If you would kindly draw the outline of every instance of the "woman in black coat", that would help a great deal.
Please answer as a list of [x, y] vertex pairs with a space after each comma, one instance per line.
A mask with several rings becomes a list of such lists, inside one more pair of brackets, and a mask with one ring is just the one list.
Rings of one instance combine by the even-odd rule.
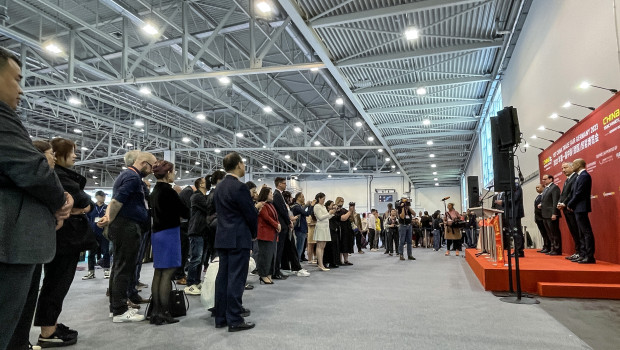
[[90, 228], [86, 215], [92, 208], [93, 204], [89, 195], [83, 191], [86, 184], [86, 178], [70, 169], [74, 164], [76, 157], [76, 144], [71, 140], [60, 138], [54, 138], [51, 143], [56, 159], [55, 171], [65, 191], [69, 193], [74, 199], [74, 205], [69, 218], [65, 220], [62, 227], [57, 231], [56, 248], [56, 253], [52, 261], [44, 265], [45, 275], [39, 297], [35, 316], [34, 325], [42, 328], [38, 340], [38, 344], [43, 347], [72, 345], [77, 342], [78, 332], [69, 328], [61, 323], [56, 323], [62, 310], [63, 303], [74, 277], [80, 254], [84, 250], [97, 248], [95, 237]]

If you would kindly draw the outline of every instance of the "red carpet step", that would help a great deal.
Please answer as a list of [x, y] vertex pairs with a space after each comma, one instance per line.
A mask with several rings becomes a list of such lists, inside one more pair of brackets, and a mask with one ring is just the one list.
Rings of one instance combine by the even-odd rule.
[[[594, 264], [580, 264], [571, 262], [565, 259], [565, 256], [550, 256], [538, 253], [533, 249], [527, 249], [525, 253], [525, 258], [520, 259], [521, 280], [522, 290], [529, 293], [539, 294], [543, 296], [558, 297], [589, 298], [620, 299], [620, 265], [601, 261]], [[476, 249], [466, 249], [466, 259], [469, 265], [485, 289], [489, 291], [508, 291], [508, 279], [507, 266], [495, 266], [486, 255], [476, 257]], [[515, 274], [513, 265], [513, 278]], [[540, 282], [544, 284], [539, 287]]]

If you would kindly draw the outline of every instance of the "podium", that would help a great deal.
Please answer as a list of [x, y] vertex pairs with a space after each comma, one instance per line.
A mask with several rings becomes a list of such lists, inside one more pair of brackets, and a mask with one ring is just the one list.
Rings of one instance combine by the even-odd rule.
[[477, 248], [479, 255], [484, 254], [489, 254], [492, 261], [497, 262], [498, 255], [497, 250], [496, 231], [494, 227], [485, 223], [486, 219], [492, 218], [497, 215], [499, 222], [499, 236], [501, 247], [503, 247], [503, 226], [502, 215], [498, 215], [504, 212], [500, 210], [480, 207], [468, 208], [478, 217], [482, 217], [483, 221], [483, 225], [479, 229], [480, 233], [478, 237]]

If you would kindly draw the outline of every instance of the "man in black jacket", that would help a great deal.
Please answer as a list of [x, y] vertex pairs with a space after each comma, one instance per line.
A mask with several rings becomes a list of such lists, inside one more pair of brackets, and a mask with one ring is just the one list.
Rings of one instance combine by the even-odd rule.
[[286, 179], [281, 177], [277, 177], [274, 181], [275, 187], [273, 198], [273, 204], [278, 214], [278, 219], [282, 228], [279, 234], [277, 248], [275, 270], [273, 277], [275, 279], [285, 279], [288, 277], [281, 274], [281, 264], [285, 243], [288, 238], [289, 231], [294, 227], [290, 219], [284, 198], [282, 192], [286, 190]]
[[581, 240], [578, 227], [574, 213], [566, 208], [566, 203], [571, 199], [573, 190], [573, 185], [577, 175], [573, 170], [572, 162], [566, 162], [562, 164], [563, 172], [567, 177], [559, 199], [558, 208], [562, 210], [568, 227], [574, 242], [575, 248], [575, 253], [572, 255], [565, 258], [569, 260], [575, 260], [586, 255], [581, 244]]
[[[7, 348], [17, 324], [31, 324], [32, 320], [21, 320], [22, 314], [31, 284], [36, 265], [50, 262], [55, 255], [56, 249], [56, 238], [55, 227], [69, 216], [73, 203], [73, 198], [66, 193], [44, 156], [33, 145], [28, 133], [15, 112], [22, 94], [20, 83], [22, 77], [20, 60], [6, 49], [0, 47], [0, 136], [0, 223], [0, 304], [2, 308], [0, 315], [0, 323], [2, 327], [0, 334], [0, 350]], [[21, 344], [15, 344], [27, 348], [29, 344], [27, 338], [17, 340]], [[38, 290], [38, 280], [36, 286]]]
[[542, 193], [544, 189], [544, 184], [540, 183], [536, 185], [536, 191], [538, 192], [538, 196], [535, 198], [534, 205], [534, 211], [535, 221], [540, 233], [543, 240], [543, 248], [536, 252], [543, 253], [548, 253], [550, 250], [550, 240], [547, 233], [542, 215], [542, 211], [540, 206], [542, 199]]
[[593, 264], [596, 262], [594, 257], [595, 251], [595, 242], [591, 225], [588, 215], [592, 211], [591, 206], [591, 197], [592, 179], [586, 169], [586, 162], [582, 159], [576, 159], [573, 163], [573, 169], [578, 174], [575, 180], [572, 195], [566, 204], [567, 208], [575, 213], [575, 217], [578, 225], [581, 241], [581, 245], [583, 248], [584, 256], [578, 259], [572, 261], [584, 264]]
[[557, 207], [561, 191], [557, 185], [555, 185], [553, 176], [549, 174], [545, 174], [542, 179], [546, 186], [542, 194], [541, 204], [538, 205], [542, 211], [542, 214], [546, 230], [548, 232], [550, 240], [550, 250], [548, 255], [561, 255], [562, 246], [561, 241], [561, 235], [559, 227], [559, 219], [561, 216], [561, 212]]
[[201, 177], [196, 180], [194, 184], [197, 189], [191, 197], [191, 213], [188, 231], [190, 247], [187, 278], [187, 286], [184, 290], [186, 294], [193, 295], [200, 295], [200, 291], [201, 287], [200, 282], [202, 269], [201, 262], [203, 256], [204, 242], [207, 232], [207, 210], [206, 187], [206, 179]]

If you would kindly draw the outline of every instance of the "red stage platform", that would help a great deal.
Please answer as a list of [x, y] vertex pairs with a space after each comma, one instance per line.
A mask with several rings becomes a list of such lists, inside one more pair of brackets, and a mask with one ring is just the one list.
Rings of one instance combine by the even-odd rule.
[[[527, 249], [525, 253], [525, 258], [520, 258], [521, 284], [523, 292], [532, 293], [547, 297], [595, 298], [606, 299], [620, 299], [620, 265], [599, 261], [595, 264], [580, 264], [571, 262], [565, 259], [565, 256], [550, 256], [538, 253], [533, 249]], [[487, 255], [476, 257], [477, 250], [473, 249], [466, 249], [466, 260], [486, 290], [491, 291], [508, 291], [508, 280], [507, 267], [501, 266], [494, 266]]]

